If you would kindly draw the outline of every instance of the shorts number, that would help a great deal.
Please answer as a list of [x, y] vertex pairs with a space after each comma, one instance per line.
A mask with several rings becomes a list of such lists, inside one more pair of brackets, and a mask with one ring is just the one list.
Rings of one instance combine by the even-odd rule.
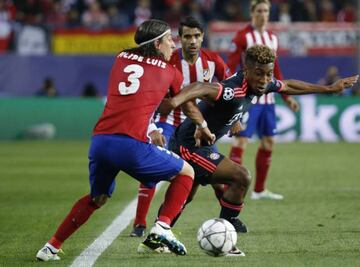
[[118, 89], [121, 95], [125, 95], [134, 94], [137, 92], [140, 87], [140, 82], [139, 78], [144, 75], [144, 70], [142, 66], [134, 64], [131, 64], [124, 68], [124, 72], [126, 73], [130, 73], [128, 76], [128, 82], [130, 82], [130, 86], [127, 86], [125, 82], [120, 82], [118, 86]]

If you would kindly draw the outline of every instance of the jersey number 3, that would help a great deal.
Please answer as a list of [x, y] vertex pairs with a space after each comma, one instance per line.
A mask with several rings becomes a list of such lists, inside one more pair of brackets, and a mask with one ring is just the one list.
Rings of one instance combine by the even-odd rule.
[[121, 95], [125, 95], [134, 94], [137, 92], [140, 87], [140, 82], [139, 78], [144, 75], [144, 70], [142, 66], [135, 64], [131, 64], [124, 68], [124, 73], [129, 73], [128, 78], [128, 82], [130, 82], [131, 83], [127, 86], [125, 82], [120, 82], [118, 86], [118, 89]]

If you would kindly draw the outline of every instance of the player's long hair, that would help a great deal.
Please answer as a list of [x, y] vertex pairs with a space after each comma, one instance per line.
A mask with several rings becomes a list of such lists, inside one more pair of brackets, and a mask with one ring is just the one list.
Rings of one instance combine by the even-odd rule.
[[[162, 34], [166, 31], [170, 29], [170, 26], [165, 22], [160, 20], [153, 19], [143, 22], [137, 29], [134, 38], [135, 42], [140, 46], [124, 50], [125, 52], [134, 53], [146, 57], [152, 57], [154, 56], [159, 57], [163, 56], [160, 51], [156, 48], [154, 44], [155, 40], [149, 43], [147, 43], [142, 45], [140, 44], [157, 37]], [[164, 37], [157, 39], [161, 42]]]
[[265, 64], [274, 63], [275, 59], [275, 53], [272, 49], [267, 46], [263, 45], [255, 45], [246, 50], [245, 59], [245, 65], [250, 66], [252, 66], [257, 63], [260, 64]]

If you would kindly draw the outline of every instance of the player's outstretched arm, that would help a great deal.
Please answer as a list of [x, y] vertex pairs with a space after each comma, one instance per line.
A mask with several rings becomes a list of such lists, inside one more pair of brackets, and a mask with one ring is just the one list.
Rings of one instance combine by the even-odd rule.
[[307, 94], [316, 93], [339, 93], [341, 92], [346, 88], [352, 87], [357, 81], [359, 77], [359, 75], [354, 75], [356, 76], [347, 77], [339, 80], [332, 84], [327, 86], [325, 85], [321, 85], [309, 83], [303, 81], [295, 80], [285, 80], [285, 87], [281, 92], [291, 95]]
[[171, 110], [180, 105], [190, 100], [193, 100], [197, 98], [201, 98], [206, 99], [210, 101], [215, 101], [218, 95], [221, 86], [217, 83], [210, 83], [194, 82], [187, 86], [182, 89], [180, 93], [173, 97], [169, 99], [164, 100], [159, 107], [159, 112], [162, 114], [168, 114]]

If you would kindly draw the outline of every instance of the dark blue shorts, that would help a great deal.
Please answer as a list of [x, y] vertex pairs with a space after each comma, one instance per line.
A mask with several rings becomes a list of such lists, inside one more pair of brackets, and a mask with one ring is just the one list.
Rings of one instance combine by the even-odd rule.
[[264, 136], [272, 136], [276, 135], [276, 123], [275, 104], [255, 104], [250, 108], [249, 113], [248, 120], [242, 122], [246, 128], [245, 130], [236, 135], [238, 136], [251, 138], [255, 131], [260, 139]]
[[173, 134], [175, 131], [176, 127], [172, 125], [165, 122], [156, 122], [156, 125], [157, 127], [162, 129], [163, 130], [162, 133], [164, 136], [166, 140], [166, 144], [165, 147], [168, 147], [168, 145], [170, 138]]
[[94, 197], [103, 194], [111, 195], [115, 187], [115, 178], [120, 171], [123, 171], [136, 179], [148, 187], [154, 187], [160, 181], [165, 180], [169, 180], [180, 172], [185, 162], [177, 155], [167, 150], [148, 143], [141, 142], [125, 135], [97, 135], [92, 137], [89, 153], [89, 175], [91, 191], [91, 196]]
[[179, 155], [190, 164], [193, 168], [195, 172], [195, 176], [194, 181], [202, 185], [206, 185], [209, 184], [209, 179], [216, 170], [218, 166], [225, 156], [220, 153], [218, 153], [216, 145], [210, 146], [205, 146], [197, 148], [198, 147], [193, 147], [190, 149], [183, 146], [177, 144], [174, 138], [172, 138], [169, 144], [169, 149]]

